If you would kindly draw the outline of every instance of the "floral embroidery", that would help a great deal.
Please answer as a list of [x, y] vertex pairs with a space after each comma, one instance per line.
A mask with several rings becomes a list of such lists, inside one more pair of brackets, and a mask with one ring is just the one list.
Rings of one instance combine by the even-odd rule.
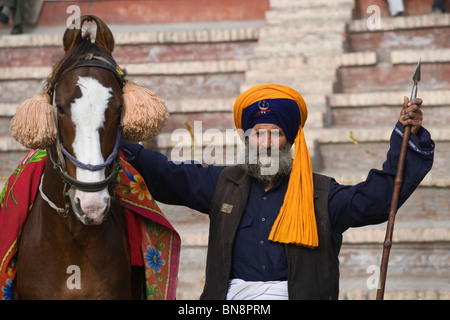
[[161, 251], [156, 250], [155, 247], [151, 246], [147, 246], [147, 253], [144, 253], [144, 257], [147, 261], [146, 266], [152, 269], [153, 269], [153, 273], [160, 273], [161, 271], [160, 265], [161, 267], [167, 263], [161, 257]]
[[2, 287], [2, 292], [4, 293], [3, 300], [11, 300], [16, 299], [17, 295], [13, 288], [13, 280], [11, 279], [7, 279], [6, 284], [6, 285]]
[[[180, 244], [180, 239], [178, 234], [169, 223], [159, 208], [138, 172], [121, 157], [122, 169], [119, 173], [115, 190], [116, 194], [119, 198], [124, 211], [130, 215], [135, 214], [142, 230], [140, 247], [145, 267], [145, 276], [146, 296], [147, 300], [175, 299], [176, 293], [178, 267]], [[46, 156], [45, 150], [33, 150], [21, 163], [12, 176], [8, 179], [4, 189], [0, 194], [0, 214], [8, 214], [3, 217], [10, 217], [16, 221], [16, 214], [27, 215], [22, 208], [18, 208], [19, 204], [29, 211], [31, 207], [28, 198], [32, 199], [37, 190], [31, 188], [25, 189], [28, 193], [26, 198], [20, 186], [38, 183], [31, 178], [36, 177], [38, 171], [42, 173], [45, 164]], [[11, 243], [0, 256], [0, 299], [18, 299], [20, 295], [17, 291], [15, 279], [16, 275], [16, 259], [20, 232], [9, 239]], [[22, 191], [14, 195], [13, 188], [16, 184], [16, 190]], [[3, 219], [0, 224], [0, 234], [3, 230]], [[11, 208], [7, 212], [7, 205]]]
[[153, 199], [152, 198], [149, 192], [143, 179], [141, 175], [135, 175], [134, 177], [134, 181], [131, 181], [130, 184], [131, 189], [131, 193], [136, 194], [138, 194], [138, 197], [140, 201], [144, 200], [146, 198], [149, 200]]

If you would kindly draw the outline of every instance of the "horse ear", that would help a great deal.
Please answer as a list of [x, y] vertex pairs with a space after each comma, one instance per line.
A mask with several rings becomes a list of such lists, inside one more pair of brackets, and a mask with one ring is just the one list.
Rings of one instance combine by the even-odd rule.
[[164, 102], [159, 99], [155, 93], [146, 88], [130, 82], [127, 82], [123, 88], [123, 108], [121, 122], [123, 138], [130, 142], [137, 142], [147, 140], [153, 138], [160, 132], [166, 121], [169, 115], [168, 110]]
[[106, 49], [108, 54], [111, 55], [114, 49], [115, 45], [115, 43], [113, 35], [111, 31], [105, 23], [99, 18], [97, 16], [91, 15], [91, 20], [88, 21], [90, 21], [94, 20], [95, 21], [97, 25], [96, 38], [95, 42], [100, 45], [104, 48]]
[[106, 50], [110, 56], [114, 50], [115, 44], [113, 35], [111, 31], [108, 27], [101, 19], [94, 15], [85, 15], [77, 19], [80, 19], [74, 24], [79, 26], [79, 28], [67, 28], [64, 34], [63, 38], [63, 42], [64, 50], [67, 51], [74, 47], [76, 44], [82, 40], [82, 27], [85, 21], [95, 21], [97, 26], [96, 37], [95, 42], [100, 45]]
[[63, 36], [63, 43], [64, 51], [66, 52], [73, 48], [76, 44], [82, 40], [82, 26], [84, 22], [87, 18], [87, 16], [81, 16], [83, 17], [76, 18], [74, 19], [79, 19], [79, 21], [75, 21], [75, 25], [79, 26], [79, 28], [67, 28]]
[[42, 93], [35, 97], [27, 100], [20, 105], [10, 123], [10, 131], [12, 136], [20, 143], [24, 146], [31, 149], [44, 148], [48, 147], [56, 141], [56, 127], [53, 114], [53, 108], [50, 102], [50, 98], [48, 94]]

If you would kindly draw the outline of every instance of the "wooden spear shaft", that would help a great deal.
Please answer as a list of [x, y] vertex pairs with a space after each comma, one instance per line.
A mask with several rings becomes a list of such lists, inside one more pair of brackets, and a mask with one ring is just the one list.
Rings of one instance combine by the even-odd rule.
[[[404, 171], [406, 155], [411, 131], [411, 126], [406, 126], [404, 131], [395, 179], [388, 220], [385, 238], [383, 246], [382, 261], [381, 260], [379, 283], [377, 293], [376, 300], [383, 300], [384, 296], [385, 287], [387, 272], [390, 250], [392, 246], [393, 231], [394, 227], [396, 213], [398, 208], [398, 201], [400, 192], [403, 182]], [[420, 80], [420, 60], [419, 60], [413, 77], [414, 85], [411, 95], [411, 100], [417, 97], [418, 83]], [[407, 103], [404, 103], [403, 108], [407, 107]]]

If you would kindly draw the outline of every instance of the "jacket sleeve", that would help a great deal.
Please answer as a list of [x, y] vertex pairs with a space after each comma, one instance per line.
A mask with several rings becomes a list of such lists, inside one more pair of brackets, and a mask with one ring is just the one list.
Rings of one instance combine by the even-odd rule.
[[147, 149], [138, 144], [132, 144], [122, 140], [121, 143], [121, 149], [129, 162], [143, 177], [151, 194], [156, 200], [167, 204], [176, 205], [183, 205], [204, 213], [208, 213], [209, 208], [219, 176], [224, 167], [214, 166], [203, 167], [201, 164], [189, 163], [184, 163], [176, 164], [168, 160], [166, 156], [158, 152]]
[[[387, 159], [384, 163], [381, 170], [372, 169], [369, 173], [366, 180], [354, 186], [342, 185], [333, 180], [330, 185], [329, 204], [329, 213], [333, 231], [337, 233], [342, 233], [349, 228], [381, 223], [387, 221], [389, 213], [394, 184], [404, 129], [402, 123], [398, 122], [391, 136], [390, 143], [390, 148], [387, 154]], [[406, 201], [431, 169], [434, 156], [434, 144], [429, 133], [425, 128], [421, 127], [417, 135], [411, 133], [406, 159], [403, 182], [398, 203], [399, 208]]]

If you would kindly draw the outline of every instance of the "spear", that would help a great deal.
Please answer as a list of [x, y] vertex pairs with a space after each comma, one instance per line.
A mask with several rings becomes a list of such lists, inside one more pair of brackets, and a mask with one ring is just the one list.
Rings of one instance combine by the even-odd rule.
[[[409, 125], [405, 127], [398, 163], [397, 171], [394, 183], [394, 188], [391, 203], [383, 249], [382, 258], [380, 269], [380, 276], [376, 299], [379, 300], [383, 300], [384, 296], [386, 278], [390, 251], [392, 244], [392, 240], [395, 218], [398, 206], [398, 201], [401, 188], [403, 181], [404, 170], [406, 154], [411, 130], [411, 126]], [[421, 61], [420, 58], [416, 68], [413, 77], [414, 84], [411, 95], [411, 100], [417, 97], [418, 83], [420, 80], [420, 69]], [[405, 104], [403, 108], [408, 107]]]

